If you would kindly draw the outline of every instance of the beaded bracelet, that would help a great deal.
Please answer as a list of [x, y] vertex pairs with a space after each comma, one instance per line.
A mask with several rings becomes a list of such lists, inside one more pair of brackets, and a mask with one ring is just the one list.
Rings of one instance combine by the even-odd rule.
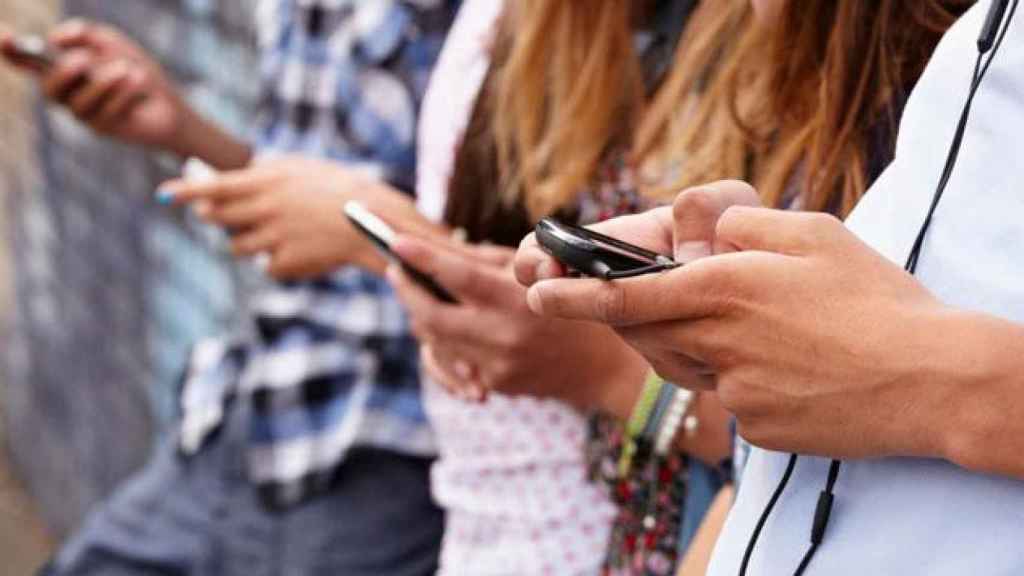
[[695, 396], [693, 392], [683, 389], [676, 389], [672, 401], [665, 414], [664, 419], [659, 428], [654, 445], [655, 453], [659, 456], [665, 456], [669, 452], [672, 443], [675, 439], [681, 426], [683, 427], [688, 437], [694, 436], [699, 423], [695, 415], [686, 416]]
[[644, 432], [647, 428], [666, 383], [655, 372], [651, 371], [646, 380], [640, 397], [634, 407], [626, 427], [626, 432], [618, 466], [620, 477], [625, 477], [629, 474], [634, 459], [639, 449], [639, 444]]

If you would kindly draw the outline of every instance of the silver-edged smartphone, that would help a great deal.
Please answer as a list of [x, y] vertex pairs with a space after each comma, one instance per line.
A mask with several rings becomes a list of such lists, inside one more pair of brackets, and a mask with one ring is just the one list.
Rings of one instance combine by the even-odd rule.
[[344, 213], [353, 227], [365, 236], [385, 257], [401, 266], [404, 272], [415, 282], [439, 300], [451, 304], [456, 304], [457, 300], [433, 279], [399, 257], [394, 251], [392, 247], [397, 234], [389, 225], [370, 211], [362, 204], [356, 201], [349, 201], [344, 207]]

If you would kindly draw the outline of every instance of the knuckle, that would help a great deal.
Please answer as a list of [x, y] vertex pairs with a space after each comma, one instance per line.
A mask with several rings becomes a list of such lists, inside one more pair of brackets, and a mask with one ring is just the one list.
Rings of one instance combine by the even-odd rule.
[[615, 323], [622, 319], [627, 309], [627, 304], [625, 292], [616, 284], [605, 283], [597, 295], [595, 303], [597, 319], [605, 323]]
[[698, 261], [690, 264], [690, 271], [693, 282], [691, 290], [694, 294], [686, 294], [671, 292], [669, 294], [677, 294], [679, 298], [687, 299], [694, 296], [698, 297], [706, 306], [710, 312], [725, 312], [732, 309], [738, 303], [740, 281], [738, 272], [734, 268], [726, 266], [714, 266], [708, 261]]
[[744, 206], [734, 205], [724, 209], [715, 226], [715, 233], [716, 237], [726, 240], [733, 240], [744, 227], [750, 209]]
[[676, 220], [686, 219], [691, 218], [698, 214], [706, 214], [711, 213], [717, 210], [719, 204], [718, 200], [710, 189], [702, 187], [688, 189], [678, 195], [673, 205], [673, 214]]

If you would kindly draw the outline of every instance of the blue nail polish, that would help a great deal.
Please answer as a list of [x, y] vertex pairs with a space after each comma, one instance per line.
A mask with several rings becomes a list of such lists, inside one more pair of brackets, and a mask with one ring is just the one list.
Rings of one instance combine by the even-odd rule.
[[163, 205], [169, 205], [173, 203], [174, 199], [174, 193], [167, 189], [158, 189], [155, 195], [155, 198], [158, 204]]

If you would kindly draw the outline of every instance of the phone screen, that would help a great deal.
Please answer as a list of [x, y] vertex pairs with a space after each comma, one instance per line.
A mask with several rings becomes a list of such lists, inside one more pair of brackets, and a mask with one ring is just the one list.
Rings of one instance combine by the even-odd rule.
[[359, 202], [351, 201], [345, 205], [344, 212], [350, 223], [381, 251], [387, 259], [399, 264], [407, 275], [420, 286], [428, 291], [439, 300], [451, 304], [457, 303], [456, 299], [433, 279], [400, 258], [392, 249], [393, 242], [397, 235], [393, 229]]

